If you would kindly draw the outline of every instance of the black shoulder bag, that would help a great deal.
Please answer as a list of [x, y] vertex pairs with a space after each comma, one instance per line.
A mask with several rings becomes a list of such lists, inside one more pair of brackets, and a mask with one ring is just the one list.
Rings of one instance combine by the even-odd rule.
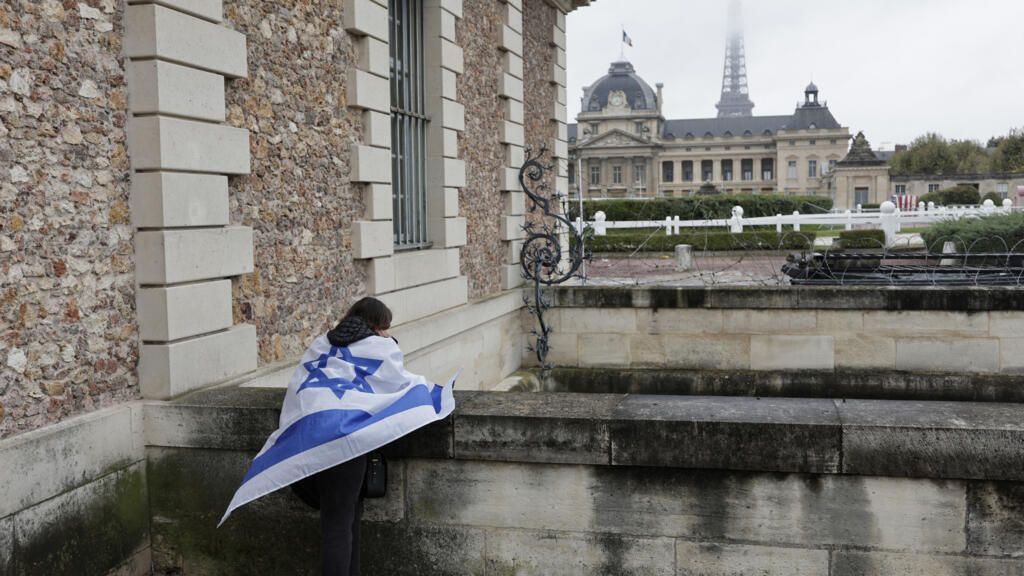
[[363, 487], [363, 494], [364, 498], [381, 498], [385, 496], [387, 483], [387, 462], [382, 452], [376, 451], [367, 454], [367, 461]]

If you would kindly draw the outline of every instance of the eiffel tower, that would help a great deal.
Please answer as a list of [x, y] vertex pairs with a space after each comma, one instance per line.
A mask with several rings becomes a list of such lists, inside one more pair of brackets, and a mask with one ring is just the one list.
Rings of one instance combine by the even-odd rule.
[[753, 102], [749, 100], [746, 72], [744, 43], [740, 18], [740, 0], [732, 0], [729, 5], [728, 18], [729, 25], [723, 74], [722, 91], [720, 100], [716, 105], [719, 118], [728, 117], [747, 117], [752, 116]]

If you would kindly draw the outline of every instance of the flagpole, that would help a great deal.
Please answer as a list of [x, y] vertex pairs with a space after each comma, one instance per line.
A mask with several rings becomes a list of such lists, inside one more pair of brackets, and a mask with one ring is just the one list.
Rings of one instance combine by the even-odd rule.
[[624, 61], [624, 54], [625, 38], [624, 25], [621, 25], [620, 46], [620, 61]]

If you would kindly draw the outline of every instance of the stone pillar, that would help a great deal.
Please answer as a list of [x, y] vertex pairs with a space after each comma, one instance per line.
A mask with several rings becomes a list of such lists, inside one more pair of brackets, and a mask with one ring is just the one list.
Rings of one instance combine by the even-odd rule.
[[691, 270], [692, 265], [692, 246], [690, 245], [680, 244], [675, 246], [675, 271], [679, 272]]
[[499, 48], [502, 52], [502, 74], [498, 92], [504, 104], [504, 119], [500, 137], [505, 150], [505, 178], [501, 189], [505, 207], [501, 225], [501, 239], [504, 243], [506, 253], [502, 267], [501, 285], [504, 290], [521, 285], [523, 281], [520, 270], [520, 252], [525, 234], [522, 228], [524, 224], [527, 199], [519, 183], [519, 170], [525, 161], [524, 148], [525, 143], [523, 39], [523, 20], [521, 0], [508, 0], [501, 6], [502, 24]]
[[224, 78], [247, 77], [246, 37], [222, 25], [222, 1], [161, 0], [157, 2], [133, 2], [126, 8], [125, 31], [126, 76], [129, 92], [128, 144], [132, 167], [131, 210], [135, 234], [138, 319], [142, 342], [138, 371], [143, 397], [165, 399], [257, 368], [256, 330], [252, 325], [233, 324], [231, 277], [254, 272], [252, 228], [230, 225], [228, 218], [228, 175], [249, 174], [249, 131], [225, 125]]

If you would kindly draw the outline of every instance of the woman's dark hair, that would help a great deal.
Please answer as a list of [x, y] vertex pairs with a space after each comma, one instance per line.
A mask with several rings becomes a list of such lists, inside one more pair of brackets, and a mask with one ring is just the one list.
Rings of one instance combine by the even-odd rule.
[[392, 317], [392, 313], [388, 307], [378, 299], [370, 297], [364, 297], [353, 304], [346, 313], [343, 319], [356, 316], [362, 318], [373, 330], [386, 330], [390, 328]]

